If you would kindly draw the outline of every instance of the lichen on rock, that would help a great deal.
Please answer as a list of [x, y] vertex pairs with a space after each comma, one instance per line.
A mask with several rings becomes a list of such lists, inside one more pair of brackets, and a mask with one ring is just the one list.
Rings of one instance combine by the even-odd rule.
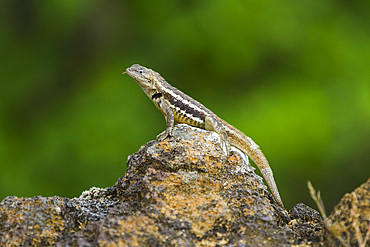
[[246, 162], [235, 152], [227, 157], [222, 149], [218, 135], [214, 133], [185, 125], [177, 125], [173, 131], [173, 136], [162, 141], [150, 141], [128, 158], [126, 174], [111, 187], [103, 189], [93, 188], [82, 193], [79, 198], [44, 197], [23, 198], [9, 197], [0, 202], [0, 245], [99, 246], [260, 246], [321, 245], [323, 233], [322, 220], [317, 212], [302, 204], [298, 204], [288, 213], [278, 205], [268, 191], [262, 180]]
[[[365, 236], [370, 230], [370, 177], [366, 182], [352, 192], [344, 195], [344, 196], [327, 219], [326, 225], [343, 239], [350, 246], [355, 246], [359, 245], [359, 239], [364, 241]], [[327, 230], [325, 238], [325, 245], [330, 246], [335, 246], [339, 245], [338, 238], [333, 236], [334, 235]], [[368, 239], [366, 246], [370, 246], [370, 242]]]

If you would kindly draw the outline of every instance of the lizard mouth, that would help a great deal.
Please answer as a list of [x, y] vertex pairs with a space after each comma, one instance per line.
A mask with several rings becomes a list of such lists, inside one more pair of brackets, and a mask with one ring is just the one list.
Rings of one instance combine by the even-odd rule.
[[132, 73], [131, 68], [131, 67], [127, 68], [123, 73], [124, 74], [130, 74], [131, 71]]
[[130, 76], [130, 77], [134, 77], [136, 73], [134, 72], [136, 71], [131, 70], [131, 67], [127, 68], [122, 74], [126, 74]]

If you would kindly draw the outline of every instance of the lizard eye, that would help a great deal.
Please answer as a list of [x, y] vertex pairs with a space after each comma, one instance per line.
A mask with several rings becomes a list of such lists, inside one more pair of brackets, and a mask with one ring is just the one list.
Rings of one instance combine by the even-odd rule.
[[138, 73], [143, 74], [144, 72], [145, 71], [141, 68], [137, 70]]

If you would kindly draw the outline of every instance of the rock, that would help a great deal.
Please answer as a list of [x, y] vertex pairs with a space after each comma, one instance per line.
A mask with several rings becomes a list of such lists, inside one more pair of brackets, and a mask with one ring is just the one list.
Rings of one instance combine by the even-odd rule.
[[323, 237], [322, 235], [323, 231], [322, 219], [319, 213], [307, 206], [302, 203], [298, 203], [290, 212], [290, 220], [288, 224], [291, 229], [295, 232], [295, 243], [304, 244], [308, 242], [314, 244], [312, 245], [317, 245], [323, 241]]
[[[357, 246], [359, 243], [359, 238], [363, 240], [370, 229], [370, 177], [366, 182], [356, 189], [351, 193], [347, 193], [341, 200], [329, 217], [327, 219], [327, 225], [340, 236], [346, 243], [349, 241], [349, 246]], [[327, 231], [325, 238], [325, 246], [339, 246], [339, 240]], [[370, 246], [370, 240], [368, 240], [366, 246]]]
[[139, 151], [128, 158], [126, 174], [113, 186], [105, 189], [93, 188], [82, 193], [79, 198], [43, 197], [23, 198], [9, 197], [0, 202], [0, 245], [16, 246], [20, 245], [27, 246], [166, 246], [291, 246], [322, 245], [324, 233], [321, 217], [316, 211], [302, 204], [298, 204], [288, 213], [279, 206], [267, 190], [261, 178], [255, 174], [252, 168], [235, 152], [227, 158], [221, 146], [219, 136], [215, 133], [184, 125], [177, 125], [174, 129], [172, 137], [160, 142], [152, 141], [141, 147]]

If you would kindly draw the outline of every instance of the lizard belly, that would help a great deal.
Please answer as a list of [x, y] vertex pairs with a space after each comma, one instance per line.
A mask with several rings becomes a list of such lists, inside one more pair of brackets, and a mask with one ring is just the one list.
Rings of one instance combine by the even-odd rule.
[[204, 129], [205, 127], [205, 125], [203, 121], [198, 120], [194, 118], [189, 117], [186, 113], [178, 112], [174, 112], [174, 119], [176, 123], [183, 123], [196, 127]]

